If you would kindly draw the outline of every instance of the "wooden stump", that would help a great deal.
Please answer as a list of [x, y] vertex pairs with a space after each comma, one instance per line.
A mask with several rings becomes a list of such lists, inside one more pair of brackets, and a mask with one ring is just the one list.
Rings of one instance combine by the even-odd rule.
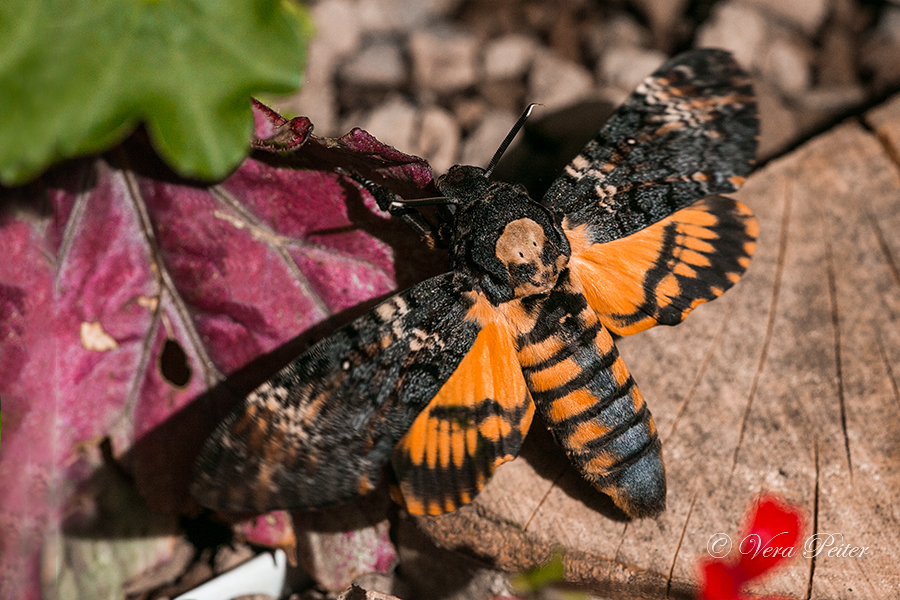
[[521, 570], [547, 560], [555, 549], [563, 550], [568, 578], [611, 598], [684, 598], [693, 595], [696, 561], [707, 555], [707, 542], [716, 533], [727, 533], [738, 547], [742, 516], [761, 491], [772, 491], [805, 508], [808, 523], [803, 542], [815, 533], [843, 534], [833, 543], [868, 548], [862, 558], [828, 556], [823, 537], [816, 557], [801, 556], [752, 591], [795, 598], [889, 598], [900, 594], [900, 98], [858, 120], [847, 122], [755, 173], [737, 196], [755, 211], [762, 226], [757, 251], [746, 277], [723, 298], [698, 308], [682, 326], [652, 330], [620, 341], [620, 349], [655, 416], [664, 445], [668, 482], [668, 508], [660, 518], [630, 521], [577, 474], [537, 421], [521, 458], [503, 466], [474, 504], [444, 517], [419, 519], [419, 526], [440, 545], [474, 554], [507, 571]]

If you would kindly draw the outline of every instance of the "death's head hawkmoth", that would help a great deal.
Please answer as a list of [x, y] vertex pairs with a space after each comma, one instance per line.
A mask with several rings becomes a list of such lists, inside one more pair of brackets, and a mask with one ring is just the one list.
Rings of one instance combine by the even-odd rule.
[[[311, 348], [247, 396], [213, 433], [198, 458], [192, 493], [203, 505], [222, 510], [255, 512], [330, 506], [374, 490], [391, 464], [394, 496], [411, 514], [442, 514], [471, 502], [497, 467], [517, 455], [536, 409], [582, 475], [632, 517], [654, 516], [665, 508], [666, 487], [661, 444], [649, 409], [616, 348], [613, 335], [629, 335], [659, 324], [676, 325], [698, 304], [714, 299], [738, 281], [748, 266], [758, 230], [750, 209], [719, 194], [736, 191], [753, 166], [758, 128], [755, 99], [749, 79], [726, 51], [706, 49], [679, 55], [646, 79], [566, 168], [539, 203], [520, 186], [491, 180], [492, 167], [455, 166], [436, 181], [444, 202], [454, 208], [446, 228], [452, 270], [400, 292]], [[368, 182], [380, 205], [402, 208], [407, 221], [426, 235], [432, 233], [404, 202]]]

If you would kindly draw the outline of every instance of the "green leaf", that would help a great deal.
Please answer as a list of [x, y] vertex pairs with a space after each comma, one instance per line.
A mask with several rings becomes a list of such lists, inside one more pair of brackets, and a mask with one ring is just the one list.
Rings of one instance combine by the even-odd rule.
[[553, 554], [548, 562], [518, 574], [512, 578], [511, 583], [514, 591], [518, 593], [534, 593], [542, 590], [555, 583], [564, 581], [565, 575], [565, 567], [562, 554], [557, 552]]
[[247, 154], [252, 127], [250, 96], [262, 93], [289, 93], [299, 86], [304, 58], [304, 41], [310, 29], [305, 12], [286, 0], [4, 0], [0, 5], [0, 180], [8, 185], [28, 181], [54, 160], [103, 150], [120, 141], [143, 121], [159, 154], [180, 174], [209, 179], [222, 178]]
[[563, 553], [556, 550], [547, 562], [515, 575], [510, 580], [511, 591], [519, 598], [539, 599], [550, 598], [557, 600], [588, 600], [588, 594], [577, 590], [571, 590], [565, 589], [565, 574], [566, 570]]

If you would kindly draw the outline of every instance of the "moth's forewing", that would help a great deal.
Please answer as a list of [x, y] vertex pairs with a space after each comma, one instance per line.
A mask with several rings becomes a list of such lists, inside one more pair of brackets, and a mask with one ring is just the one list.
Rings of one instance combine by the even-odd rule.
[[335, 504], [368, 492], [381, 481], [394, 448], [418, 416], [447, 381], [473, 345], [481, 326], [466, 316], [471, 304], [451, 272], [422, 282], [389, 299], [310, 349], [249, 395], [207, 440], [198, 459], [191, 494], [207, 507], [229, 511], [263, 512], [275, 509], [314, 508]]
[[734, 192], [753, 168], [759, 130], [756, 101], [749, 76], [726, 50], [700, 49], [682, 54], [670, 60], [642, 83], [552, 184], [542, 202], [566, 215], [571, 229], [585, 225], [590, 243], [608, 242], [626, 236], [652, 224], [705, 196]]

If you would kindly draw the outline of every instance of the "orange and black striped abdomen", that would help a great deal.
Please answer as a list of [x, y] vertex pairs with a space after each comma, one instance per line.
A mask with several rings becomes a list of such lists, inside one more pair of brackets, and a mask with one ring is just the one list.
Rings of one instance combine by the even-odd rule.
[[652, 516], [665, 508], [665, 476], [660, 443], [654, 422], [639, 389], [620, 356], [609, 332], [600, 322], [581, 294], [569, 285], [557, 287], [542, 304], [534, 329], [518, 336], [518, 357], [535, 405], [556, 439], [588, 481], [608, 495], [632, 517]]

